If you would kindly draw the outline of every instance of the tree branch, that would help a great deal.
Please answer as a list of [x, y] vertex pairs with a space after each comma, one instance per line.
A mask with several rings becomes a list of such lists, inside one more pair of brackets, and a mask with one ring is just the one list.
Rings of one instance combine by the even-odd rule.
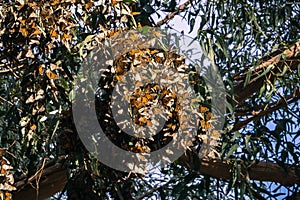
[[[28, 199], [44, 199], [53, 196], [54, 194], [63, 190], [67, 182], [67, 169], [60, 163], [56, 163], [46, 167], [41, 175], [39, 185], [39, 191], [36, 190], [36, 178], [33, 178], [30, 182], [28, 178], [23, 177], [23, 179], [16, 182], [17, 191], [14, 194], [14, 200], [23, 200], [25, 196]], [[300, 184], [300, 177], [296, 174], [300, 175], [300, 169], [298, 168], [287, 165], [284, 168], [275, 163], [267, 162], [258, 162], [250, 167], [248, 171], [251, 180], [266, 181], [275, 182], [284, 185]], [[230, 171], [232, 168], [232, 164], [228, 160], [223, 161], [219, 159], [210, 159], [204, 158], [200, 159], [199, 157], [193, 155], [193, 152], [189, 152], [179, 158], [179, 164], [194, 170], [202, 174], [217, 178], [228, 180], [230, 179]], [[245, 177], [246, 169], [244, 166], [241, 173], [241, 178]], [[159, 188], [154, 187], [153, 191]]]
[[[250, 179], [260, 181], [267, 181], [279, 183], [283, 185], [289, 185], [300, 184], [300, 169], [298, 168], [286, 165], [285, 169], [281, 166], [275, 163], [268, 162], [264, 162], [260, 161], [253, 165], [248, 170]], [[219, 178], [228, 180], [231, 177], [230, 172], [232, 168], [232, 164], [229, 163], [230, 160], [224, 161], [217, 159], [210, 159], [204, 158], [200, 159], [198, 156], [193, 156], [194, 152], [188, 152], [180, 158], [179, 162], [184, 166], [199, 172], [199, 173], [211, 176], [215, 178]], [[242, 165], [241, 177], [245, 177], [245, 172], [246, 174], [247, 169]], [[196, 164], [195, 162], [200, 162]]]
[[24, 67], [24, 65], [21, 65], [13, 68], [9, 68], [7, 65], [1, 64], [0, 63], [0, 68], [3, 67], [8, 67], [8, 69], [6, 69], [0, 70], [0, 74], [13, 73], [15, 73], [13, 72]]
[[169, 14], [162, 20], [158, 22], [155, 26], [155, 27], [159, 27], [166, 23], [170, 20], [172, 19], [178, 14], [186, 9], [187, 7], [193, 0], [189, 0], [179, 6], [179, 8], [175, 11]]
[[20, 180], [17, 181], [15, 185], [17, 189], [14, 194], [14, 200], [21, 200], [28, 199], [35, 200], [33, 199], [40, 200], [45, 199], [52, 196], [58, 192], [62, 191], [65, 186], [67, 182], [67, 169], [60, 163], [53, 163], [52, 165], [48, 166], [45, 167], [40, 175], [38, 176], [35, 175], [29, 178], [25, 177], [24, 177]]
[[[284, 51], [280, 51], [275, 55], [271, 58], [263, 62], [259, 65], [252, 69], [252, 76], [250, 81], [244, 88], [244, 82], [248, 72], [241, 75], [235, 77], [235, 80], [243, 79], [240, 83], [234, 87], [234, 91], [239, 91], [235, 93], [235, 99], [238, 105], [241, 103], [252, 95], [260, 89], [263, 85], [267, 76], [270, 81], [274, 80], [274, 74], [279, 73], [277, 72], [283, 71], [284, 66], [286, 65], [290, 67], [290, 69], [294, 70], [298, 69], [298, 65], [300, 64], [300, 40], [294, 44]], [[258, 76], [264, 72], [270, 64], [271, 65], [277, 66], [272, 70], [271, 70], [263, 76], [260, 77]]]
[[250, 122], [258, 119], [279, 109], [288, 105], [299, 100], [300, 98], [300, 89], [299, 87], [296, 91], [295, 89], [295, 93], [291, 95], [286, 99], [282, 99], [276, 102], [275, 101], [275, 105], [270, 107], [269, 109], [258, 112], [254, 112], [257, 114], [255, 114], [251, 117], [244, 120], [245, 121], [240, 121], [236, 123], [231, 131], [232, 132], [236, 131], [242, 128]]
[[[257, 105], [257, 106], [246, 109], [236, 110], [235, 112], [235, 116], [246, 116], [253, 115], [253, 113], [256, 113], [261, 111], [265, 108], [270, 108], [277, 105], [282, 104], [284, 104], [286, 106], [288, 105], [287, 102], [288, 101], [291, 99], [297, 97], [293, 94], [274, 102], [261, 105]], [[296, 95], [299, 90], [299, 87], [298, 90], [294, 90], [296, 91], [295, 93]]]

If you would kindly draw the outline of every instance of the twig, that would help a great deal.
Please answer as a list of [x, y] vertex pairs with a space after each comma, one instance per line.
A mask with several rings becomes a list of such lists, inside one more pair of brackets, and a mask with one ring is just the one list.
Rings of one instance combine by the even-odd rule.
[[275, 105], [279, 105], [285, 102], [285, 105], [288, 105], [287, 100], [290, 99], [294, 98], [299, 95], [296, 94], [299, 94], [300, 88], [297, 89], [295, 89], [294, 93], [285, 97], [284, 97], [280, 94], [281, 99], [279, 100], [268, 104], [260, 105], [243, 110], [236, 110], [235, 112], [235, 116], [244, 116], [253, 115], [253, 112], [257, 112], [267, 107], [271, 107]]
[[0, 70], [0, 74], [12, 73], [16, 74], [14, 72], [15, 70], [23, 68], [24, 65], [16, 66], [18, 67], [11, 68], [6, 65], [2, 64], [1, 66], [0, 64], [0, 67], [8, 67], [8, 69], [2, 70]]
[[40, 168], [41, 169], [38, 169], [34, 175], [27, 180], [31, 182], [34, 178], [35, 180], [35, 177], [38, 177], [37, 180], [40, 180], [40, 177], [43, 172], [46, 162], [48, 159], [46, 158], [44, 158], [43, 162]]
[[[15, 105], [11, 102], [0, 96], [0, 100], [1, 100], [8, 103], [9, 104], [13, 106]], [[22, 112], [22, 110], [18, 108], [16, 109], [20, 112]]]
[[[263, 62], [254, 68], [252, 69], [253, 73], [251, 77], [251, 79], [248, 84], [244, 87], [244, 80], [239, 83], [234, 87], [234, 91], [238, 91], [235, 96], [235, 104], [240, 104], [254, 93], [258, 91], [262, 86], [264, 84], [265, 78], [267, 75], [270, 81], [274, 80], [275, 74], [281, 71], [285, 65], [289, 66], [291, 70], [297, 70], [298, 68], [299, 61], [300, 57], [300, 40], [298, 40], [298, 41], [285, 50], [283, 52], [273, 56], [273, 57]], [[264, 70], [271, 65], [277, 66], [272, 70], [271, 70], [264, 76], [259, 76], [259, 74], [263, 73]], [[235, 80], [239, 79], [243, 79], [241, 78], [246, 76], [248, 72], [246, 72], [241, 75], [236, 75], [238, 76], [234, 77]], [[283, 55], [286, 55], [285, 59], [284, 60]]]
[[231, 131], [232, 132], [236, 131], [242, 128], [252, 121], [256, 120], [279, 109], [292, 103], [295, 102], [300, 99], [300, 89], [298, 89], [296, 93], [292, 95], [292, 99], [291, 97], [290, 99], [285, 101], [285, 100], [282, 99], [278, 101], [278, 105], [275, 106], [266, 110], [262, 111], [256, 115], [255, 115], [252, 117], [240, 122], [237, 122]]
[[169, 14], [162, 20], [158, 22], [155, 26], [155, 27], [159, 27], [164, 24], [168, 22], [171, 18], [172, 19], [178, 14], [186, 9], [187, 7], [193, 0], [189, 0], [179, 6], [179, 8], [175, 11]]

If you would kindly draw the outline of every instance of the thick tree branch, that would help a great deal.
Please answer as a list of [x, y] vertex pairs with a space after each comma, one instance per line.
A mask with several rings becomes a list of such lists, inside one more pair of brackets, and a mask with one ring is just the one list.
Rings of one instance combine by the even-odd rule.
[[[252, 69], [248, 69], [248, 72], [243, 72], [243, 74], [234, 76], [234, 79], [241, 82], [234, 87], [235, 95], [235, 100], [237, 105], [241, 103], [255, 93], [260, 90], [266, 80], [270, 82], [273, 82], [277, 73], [281, 73], [286, 65], [291, 70], [298, 70], [298, 66], [300, 63], [300, 40], [299, 40], [288, 48], [288, 49], [276, 51], [266, 58], [262, 58], [261, 64]], [[295, 93], [276, 102], [269, 104], [267, 110], [262, 110], [266, 106], [259, 106], [256, 108], [252, 108], [251, 117], [242, 121], [238, 121], [235, 125], [231, 132], [237, 131], [247, 125], [249, 122], [260, 119], [260, 118], [292, 103], [300, 99], [300, 92], [298, 87], [295, 91]], [[247, 75], [251, 71], [251, 77], [249, 82], [244, 88], [244, 85]], [[261, 76], [270, 65], [274, 65], [274, 68]], [[236, 114], [240, 116], [244, 114], [240, 112], [243, 112], [249, 115], [249, 111], [238, 111]]]
[[298, 96], [300, 95], [300, 88], [296, 88], [298, 89], [295, 89], [294, 93], [277, 101], [270, 103], [262, 105], [260, 105], [246, 109], [238, 110], [235, 111], [235, 116], [246, 116], [253, 115], [253, 113], [256, 113], [263, 110], [265, 108], [271, 108], [277, 105], [283, 105], [287, 106], [289, 101], [292, 99], [299, 98]]
[[17, 187], [17, 190], [14, 195], [14, 200], [22, 200], [26, 199], [35, 200], [42, 200], [52, 196], [56, 193], [62, 191], [65, 186], [67, 182], [67, 169], [60, 163], [53, 163], [53, 164], [46, 166], [41, 172], [38, 176], [35, 175], [29, 178], [25, 177], [22, 179], [17, 181], [15, 186]]
[[[244, 100], [248, 98], [260, 89], [263, 85], [267, 76], [271, 83], [274, 78], [274, 74], [282, 71], [285, 65], [289, 66], [289, 68], [293, 70], [298, 69], [298, 65], [300, 64], [300, 40], [293, 44], [287, 49], [282, 52], [280, 51], [275, 55], [271, 58], [263, 62], [254, 68], [249, 70], [252, 70], [252, 76], [250, 81], [244, 88], [244, 83], [246, 76], [248, 72], [242, 75], [235, 77], [236, 80], [243, 80], [239, 84], [234, 87], [234, 91], [239, 91], [235, 93], [235, 99], [238, 105], [244, 101]], [[276, 67], [272, 70], [271, 70], [263, 76], [258, 76], [261, 74], [271, 65], [273, 65]]]
[[177, 10], [167, 15], [163, 20], [159, 21], [156, 25], [156, 27], [159, 27], [166, 23], [172, 19], [178, 14], [186, 9], [188, 6], [193, 0], [189, 0], [187, 1], [183, 4], [181, 4]]
[[[41, 200], [51, 196], [58, 192], [63, 190], [67, 181], [67, 169], [60, 164], [61, 163], [57, 163], [46, 167], [43, 171], [40, 177], [39, 186], [39, 191], [37, 188], [36, 178], [33, 178], [29, 183], [26, 178], [24, 178], [16, 183], [17, 190], [14, 195], [14, 200], [23, 200], [25, 196], [27, 200], [28, 199], [37, 199]], [[258, 162], [250, 167], [248, 171], [251, 180], [266, 181], [274, 182], [279, 183], [283, 185], [287, 185], [300, 184], [300, 177], [296, 174], [300, 175], [300, 169], [286, 165], [285, 169], [281, 166], [275, 163], [267, 162]], [[188, 152], [179, 159], [179, 163], [204, 175], [208, 175], [215, 178], [219, 178], [227, 180], [230, 178], [230, 170], [232, 169], [232, 165], [229, 161], [223, 161], [219, 159], [209, 159], [203, 158], [201, 159], [196, 156], [193, 156], [193, 152]], [[241, 177], [245, 177], [246, 168], [245, 170], [245, 166], [242, 170]]]
[[248, 118], [243, 121], [240, 121], [236, 123], [231, 131], [232, 132], [236, 131], [242, 128], [250, 122], [258, 119], [279, 109], [283, 107], [285, 107], [294, 102], [298, 101], [300, 98], [300, 88], [298, 88], [293, 95], [291, 95], [285, 99], [282, 99], [276, 102], [274, 103], [276, 104], [271, 104], [274, 106], [270, 106], [270, 108], [263, 110], [259, 112], [255, 112], [252, 117]]
[[[250, 167], [248, 170], [250, 179], [260, 181], [267, 181], [279, 183], [283, 185], [289, 185], [300, 184], [300, 169], [286, 165], [285, 169], [281, 166], [275, 163], [267, 162], [258, 162]], [[225, 161], [218, 159], [208, 159], [204, 158], [200, 159], [198, 156], [193, 156], [193, 152], [188, 152], [179, 159], [180, 164], [203, 174], [211, 176], [215, 178], [219, 178], [228, 180], [230, 177], [230, 171], [232, 168], [232, 164], [229, 163], [229, 160]], [[246, 176], [246, 169], [244, 166], [242, 169], [241, 176], [242, 178]]]

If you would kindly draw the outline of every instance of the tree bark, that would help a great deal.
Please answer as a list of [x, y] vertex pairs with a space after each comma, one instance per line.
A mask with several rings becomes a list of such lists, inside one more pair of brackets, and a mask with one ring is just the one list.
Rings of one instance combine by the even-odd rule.
[[[300, 169], [293, 167], [289, 165], [281, 166], [275, 163], [258, 161], [254, 164], [247, 170], [243, 163], [243, 160], [237, 161], [242, 165], [241, 178], [246, 179], [246, 173], [248, 170], [250, 180], [265, 181], [273, 182], [282, 184], [287, 186], [296, 184], [300, 184]], [[230, 171], [233, 167], [230, 162], [234, 160], [228, 160], [212, 159], [204, 158], [200, 159], [199, 157], [195, 156], [194, 157], [192, 152], [188, 152], [179, 159], [180, 164], [184, 166], [194, 170], [202, 174], [208, 175], [215, 178], [219, 178], [227, 180], [231, 177]], [[195, 162], [199, 162], [196, 165]]]
[[[67, 169], [59, 163], [57, 163], [44, 169], [41, 175], [38, 190], [36, 186], [36, 178], [33, 178], [29, 183], [26, 179], [20, 180], [16, 183], [17, 190], [14, 195], [14, 200], [23, 200], [24, 198], [32, 200], [41, 200], [53, 196], [54, 194], [63, 190], [67, 182]], [[273, 182], [288, 186], [289, 185], [300, 184], [300, 169], [287, 165], [284, 168], [275, 163], [265, 162], [257, 162], [248, 169], [249, 177], [252, 180]], [[179, 159], [179, 163], [204, 175], [208, 175], [215, 178], [219, 178], [227, 180], [230, 179], [230, 171], [232, 168], [231, 160], [210, 159], [204, 158], [201, 159], [194, 156], [189, 152]], [[242, 166], [241, 178], [245, 179], [246, 173], [246, 168]], [[241, 165], [242, 161], [240, 161]]]
[[16, 182], [16, 186], [17, 190], [14, 194], [14, 200], [22, 200], [26, 199], [31, 200], [42, 200], [50, 197], [59, 192], [63, 190], [67, 182], [67, 169], [60, 163], [55, 163], [46, 167], [38, 174], [29, 178], [25, 177], [22, 179]]
[[175, 17], [177, 15], [186, 9], [187, 9], [188, 5], [190, 5], [193, 0], [187, 0], [185, 3], [181, 4], [177, 10], [169, 14], [162, 20], [158, 22], [155, 26], [155, 27], [159, 27], [163, 25], [164, 24], [165, 24]]
[[[292, 70], [297, 70], [300, 63], [300, 40], [299, 40], [288, 48], [283, 51], [277, 51], [272, 54], [272, 57], [264, 61], [253, 69], [249, 69], [249, 71], [241, 75], [236, 76], [234, 80], [241, 80], [239, 84], [234, 87], [235, 95], [235, 100], [237, 104], [239, 104], [248, 98], [256, 92], [263, 86], [264, 82], [267, 77], [271, 82], [274, 78], [276, 73], [283, 71], [284, 66], [288, 66]], [[252, 75], [249, 82], [245, 87], [244, 85], [247, 73], [251, 70], [252, 71]], [[270, 71], [263, 76], [258, 77], [271, 65], [274, 65], [274, 69]]]

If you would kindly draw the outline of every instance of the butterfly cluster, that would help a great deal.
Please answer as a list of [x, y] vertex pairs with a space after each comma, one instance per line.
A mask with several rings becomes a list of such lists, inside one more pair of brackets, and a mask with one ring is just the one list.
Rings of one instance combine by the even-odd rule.
[[16, 189], [14, 186], [14, 180], [13, 175], [10, 170], [13, 168], [10, 164], [10, 163], [4, 156], [5, 152], [6, 154], [7, 149], [0, 149], [0, 199], [3, 200], [10, 200], [12, 199], [12, 195], [11, 192]]
[[[155, 76], [162, 76], [168, 82], [179, 82], [178, 78], [189, 80], [192, 87], [197, 89], [196, 85], [202, 84], [198, 81], [199, 77], [191, 76], [190, 73], [193, 69], [185, 63], [185, 57], [176, 53], [159, 49], [152, 49], [147, 48], [143, 49], [133, 49], [121, 55], [115, 59], [105, 72], [100, 79], [96, 96], [96, 107], [98, 120], [105, 133], [113, 143], [127, 151], [138, 152], [149, 152], [157, 150], [168, 144], [178, 130], [182, 116], [181, 109], [182, 98], [186, 95], [186, 91], [179, 90], [175, 91], [157, 82], [150, 82], [146, 83], [142, 80], [148, 79], [157, 80]], [[118, 110], [119, 113], [129, 112], [131, 119], [139, 128], [135, 130], [135, 137], [126, 134], [117, 124], [112, 113], [112, 106], [111, 101], [115, 87], [118, 83], [126, 82], [126, 74], [130, 72], [140, 75], [134, 77], [135, 83], [135, 89], [129, 92], [127, 87], [120, 87], [119, 92], [124, 92], [129, 105], [129, 110]], [[212, 120], [213, 116], [210, 110], [209, 106], [202, 105], [200, 99], [194, 99], [198, 108], [196, 108], [199, 116], [199, 136], [194, 141], [186, 145], [193, 146], [200, 144], [195, 141], [206, 142], [213, 140], [218, 141], [219, 135], [218, 131], [213, 130]], [[158, 124], [158, 120], [152, 116], [161, 114], [164, 109], [165, 119], [164, 127], [155, 135], [147, 138], [144, 137], [143, 131], [149, 131], [146, 127], [154, 126]], [[175, 78], [171, 71], [165, 71], [168, 73], [159, 73], [155, 67], [149, 70], [147, 68], [160, 65], [164, 68], [173, 68], [180, 76]], [[212, 137], [207, 137], [208, 130], [215, 135]], [[124, 121], [124, 124], [129, 124]], [[147, 78], [140, 77], [147, 76]]]

